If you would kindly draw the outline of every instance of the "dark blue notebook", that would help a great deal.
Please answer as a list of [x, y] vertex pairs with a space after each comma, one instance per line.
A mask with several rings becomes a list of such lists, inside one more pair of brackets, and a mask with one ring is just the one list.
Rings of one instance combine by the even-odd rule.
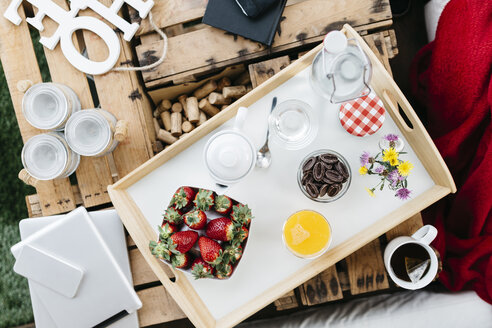
[[209, 0], [202, 22], [206, 24], [223, 30], [261, 43], [270, 46], [272, 43], [287, 0], [279, 0], [261, 15], [253, 18], [245, 15], [240, 7], [235, 0]]

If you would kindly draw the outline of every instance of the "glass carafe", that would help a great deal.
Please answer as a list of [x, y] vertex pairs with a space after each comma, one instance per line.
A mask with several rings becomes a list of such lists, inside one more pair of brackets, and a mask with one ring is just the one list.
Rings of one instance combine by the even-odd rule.
[[323, 49], [316, 55], [311, 68], [310, 81], [313, 88], [317, 93], [328, 99], [333, 103], [339, 103], [365, 96], [369, 94], [370, 90], [369, 84], [372, 73], [372, 68], [369, 60], [355, 39], [347, 39], [345, 35], [340, 31], [333, 31], [328, 33], [323, 42]]

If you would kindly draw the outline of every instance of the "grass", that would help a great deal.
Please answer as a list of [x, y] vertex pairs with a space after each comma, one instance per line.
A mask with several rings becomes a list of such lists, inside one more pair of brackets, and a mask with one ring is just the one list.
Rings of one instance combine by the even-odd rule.
[[[0, 158], [0, 327], [11, 327], [33, 322], [33, 317], [28, 286], [26, 279], [14, 273], [12, 269], [15, 261], [9, 248], [20, 240], [18, 225], [19, 221], [28, 216], [25, 201], [25, 195], [36, 193], [33, 188], [25, 185], [17, 178], [17, 174], [22, 168], [20, 156], [23, 143], [21, 138], [3, 69], [0, 63], [0, 143], [2, 151]], [[45, 59], [42, 55], [43, 49], [37, 41], [38, 37], [33, 35], [35, 47], [44, 81], [49, 81], [49, 74]]]

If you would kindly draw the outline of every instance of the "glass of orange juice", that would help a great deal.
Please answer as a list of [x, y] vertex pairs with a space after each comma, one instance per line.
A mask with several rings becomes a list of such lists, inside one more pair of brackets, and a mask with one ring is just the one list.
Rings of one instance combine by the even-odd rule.
[[311, 259], [322, 255], [330, 246], [332, 238], [332, 232], [330, 224], [325, 217], [316, 211], [308, 210], [301, 210], [291, 215], [284, 224], [283, 228], [282, 239], [286, 247], [295, 255], [302, 258]]

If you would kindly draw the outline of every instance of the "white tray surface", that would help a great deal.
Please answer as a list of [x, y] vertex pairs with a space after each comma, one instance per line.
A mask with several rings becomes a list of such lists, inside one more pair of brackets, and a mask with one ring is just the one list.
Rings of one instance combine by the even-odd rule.
[[[288, 99], [300, 99], [310, 104], [318, 116], [320, 124], [318, 135], [314, 142], [306, 148], [298, 151], [289, 151], [271, 142], [272, 164], [268, 169], [256, 169], [246, 178], [225, 191], [227, 195], [250, 206], [254, 215], [247, 247], [244, 255], [232, 277], [225, 281], [210, 279], [194, 280], [187, 276], [215, 319], [219, 319], [260, 295], [267, 289], [290, 276], [296, 271], [309, 264], [308, 260], [299, 259], [287, 251], [281, 242], [282, 223], [293, 213], [306, 208], [322, 213], [330, 222], [333, 232], [332, 248], [367, 228], [386, 215], [404, 205], [404, 201], [398, 200], [390, 190], [376, 191], [376, 197], [371, 199], [364, 187], [372, 188], [380, 181], [374, 176], [360, 176], [358, 170], [360, 165], [359, 156], [365, 150], [374, 155], [379, 151], [378, 140], [387, 133], [402, 135], [388, 112], [383, 127], [374, 135], [362, 138], [350, 135], [342, 128], [338, 119], [339, 105], [331, 104], [312, 90], [309, 84], [309, 71], [308, 67], [249, 107], [245, 131], [259, 150], [264, 141], [272, 98], [277, 95], [279, 103]], [[130, 187], [128, 191], [150, 224], [156, 231], [162, 220], [162, 214], [175, 190], [184, 185], [207, 188], [216, 190], [215, 184], [209, 176], [203, 160], [203, 149], [210, 136], [219, 131], [231, 128], [234, 123], [230, 120]], [[351, 166], [352, 181], [349, 189], [343, 197], [332, 203], [317, 203], [306, 198], [299, 189], [297, 182], [297, 170], [302, 159], [308, 154], [319, 149], [332, 149], [343, 155]], [[412, 191], [412, 197], [416, 197], [436, 185], [405, 139], [405, 154], [401, 157], [414, 163], [414, 167], [409, 178], [409, 187]]]

